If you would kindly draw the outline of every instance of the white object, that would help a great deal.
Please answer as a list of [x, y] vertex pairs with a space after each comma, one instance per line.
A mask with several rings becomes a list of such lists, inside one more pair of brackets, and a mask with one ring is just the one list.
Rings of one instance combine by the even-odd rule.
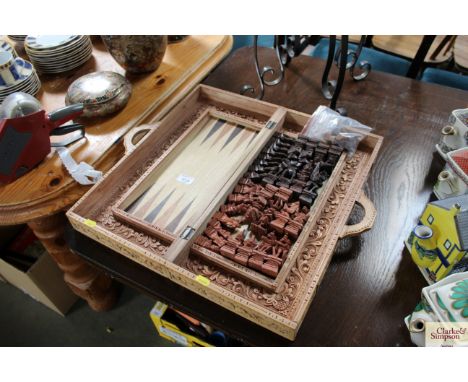
[[451, 197], [462, 195], [466, 192], [466, 185], [461, 181], [459, 177], [454, 174], [448, 167], [438, 175], [438, 179], [436, 184], [434, 187], [434, 192], [438, 199], [445, 199]]
[[436, 144], [436, 148], [443, 158], [445, 159], [448, 152], [468, 146], [468, 109], [457, 109], [452, 112], [447, 125], [443, 127], [441, 132], [442, 136], [439, 144]]
[[[462, 321], [468, 321], [468, 319], [460, 316], [459, 311], [452, 308], [451, 303], [449, 303], [449, 293], [451, 289], [457, 282], [468, 279], [468, 272], [463, 272], [461, 273], [456, 273], [448, 276], [436, 283], [422, 289], [422, 294], [429, 304], [433, 311], [438, 321], [443, 322], [450, 321], [448, 314], [449, 312], [452, 317], [458, 318]], [[442, 308], [438, 299], [439, 298], [444, 304], [446, 309]]]
[[361, 140], [372, 131], [372, 129], [351, 118], [342, 116], [337, 112], [325, 106], [319, 106], [312, 115], [310, 119], [302, 131], [301, 134], [315, 140], [337, 145], [344, 149], [352, 156]]
[[[438, 199], [445, 199], [445, 198], [463, 195], [468, 193], [468, 175], [466, 172], [466, 161], [468, 148], [465, 147], [460, 149], [448, 152], [444, 158], [447, 162], [447, 163], [443, 171], [439, 174], [437, 183], [434, 187], [434, 192]], [[457, 163], [457, 160], [461, 162]], [[465, 162], [465, 165], [461, 164]]]
[[425, 334], [426, 322], [436, 322], [437, 320], [436, 316], [432, 313], [422, 309], [418, 312], [414, 312], [406, 317], [405, 317], [404, 321], [410, 334], [411, 340], [416, 346], [423, 347], [425, 346]]
[[0, 39], [0, 51], [6, 51], [11, 53], [13, 57], [14, 58], [18, 57], [18, 55], [16, 51], [9, 42], [6, 41], [2, 39]]
[[22, 65], [19, 65], [16, 67], [21, 77], [21, 80], [17, 81], [12, 85], [0, 85], [0, 102], [2, 102], [5, 98], [11, 94], [18, 92], [22, 92], [27, 93], [33, 96], [37, 94], [41, 86], [41, 83], [38, 76], [31, 63], [26, 60], [22, 60]]
[[40, 102], [34, 97], [26, 93], [22, 92], [16, 92], [7, 96], [0, 106], [0, 119], [9, 118], [16, 118], [25, 116], [36, 112], [41, 110], [42, 106]]
[[55, 35], [48, 36], [42, 35], [29, 35], [25, 41], [25, 49], [29, 57], [37, 70], [43, 73], [56, 73], [65, 72], [74, 69], [83, 64], [92, 56], [92, 44], [88, 35], [67, 35], [63, 36]]
[[13, 85], [19, 82], [25, 78], [22, 72], [22, 69], [25, 65], [25, 61], [21, 58], [17, 57], [15, 58], [11, 52], [2, 50], [0, 53], [0, 85], [5, 87]]
[[462, 316], [460, 309], [456, 309], [451, 305], [454, 301], [453, 296], [453, 289], [459, 282], [468, 280], [468, 272], [463, 272], [450, 275], [440, 281], [422, 289], [422, 299], [420, 309], [416, 310], [411, 314], [405, 317], [404, 321], [410, 334], [411, 340], [416, 346], [426, 346], [426, 329], [427, 323], [434, 322], [450, 322], [451, 318], [460, 323], [468, 322], [468, 318]]
[[33, 48], [38, 50], [45, 49], [53, 49], [67, 44], [76, 39], [80, 36], [76, 35], [28, 35], [25, 40], [25, 44]]
[[89, 185], [94, 184], [99, 181], [102, 177], [102, 172], [96, 170], [91, 166], [84, 162], [77, 163], [72, 157], [68, 149], [63, 147], [56, 147], [56, 150], [63, 163], [65, 167], [69, 173], [73, 178], [77, 182], [82, 185]]

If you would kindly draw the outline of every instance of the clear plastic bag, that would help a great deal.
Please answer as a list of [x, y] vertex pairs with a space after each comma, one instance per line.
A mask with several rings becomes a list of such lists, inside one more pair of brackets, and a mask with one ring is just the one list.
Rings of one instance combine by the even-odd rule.
[[347, 151], [350, 156], [354, 155], [358, 145], [361, 140], [372, 131], [372, 128], [362, 124], [355, 120], [348, 117], [343, 117], [337, 112], [325, 106], [319, 106], [308, 121], [301, 134], [312, 139], [332, 144], [335, 144]]

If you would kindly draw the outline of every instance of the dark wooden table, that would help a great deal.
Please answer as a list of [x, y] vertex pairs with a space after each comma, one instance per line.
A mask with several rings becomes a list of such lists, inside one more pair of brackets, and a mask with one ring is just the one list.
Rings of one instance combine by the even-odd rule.
[[[438, 140], [440, 131], [453, 109], [468, 107], [468, 92], [415, 81], [410, 79], [379, 72], [372, 72], [366, 80], [358, 83], [346, 78], [338, 106], [346, 107], [349, 116], [374, 128], [376, 133], [385, 137], [382, 149], [368, 179], [365, 191], [377, 208], [378, 215], [373, 229], [359, 237], [340, 241], [332, 261], [295, 341], [290, 342], [183, 288], [122, 256], [117, 256], [109, 249], [68, 228], [67, 236], [70, 246], [83, 257], [123, 282], [189, 313], [253, 345], [340, 346], [398, 346], [411, 344], [403, 319], [417, 304], [425, 281], [404, 248], [404, 241], [430, 198], [432, 187], [444, 162], [435, 154], [434, 145]], [[301, 55], [290, 63], [282, 83], [266, 89], [264, 100], [311, 114], [321, 104], [327, 104], [320, 93], [320, 82], [325, 62]], [[237, 93], [245, 83], [256, 84], [251, 48], [242, 48], [230, 56], [205, 80], [206, 84]], [[275, 63], [273, 50], [262, 49], [259, 55], [262, 63]], [[350, 220], [357, 221], [360, 211], [355, 209]]]

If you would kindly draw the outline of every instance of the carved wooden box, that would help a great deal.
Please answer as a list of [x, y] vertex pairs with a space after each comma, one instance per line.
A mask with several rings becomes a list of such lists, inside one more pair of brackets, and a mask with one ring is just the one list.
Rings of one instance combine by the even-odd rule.
[[[360, 145], [351, 159], [337, 147], [311, 141], [299, 135], [310, 116], [275, 105], [200, 85], [167, 115], [159, 124], [135, 129], [126, 137], [127, 154], [67, 214], [75, 229], [133, 260], [264, 327], [290, 339], [294, 338], [327, 267], [339, 236], [357, 234], [371, 227], [375, 214], [372, 204], [362, 195], [362, 187], [382, 141], [381, 137], [370, 134]], [[366, 211], [366, 218], [357, 226], [351, 227], [344, 225], [355, 202], [362, 204]], [[135, 147], [131, 140], [142, 130], [150, 131]]]

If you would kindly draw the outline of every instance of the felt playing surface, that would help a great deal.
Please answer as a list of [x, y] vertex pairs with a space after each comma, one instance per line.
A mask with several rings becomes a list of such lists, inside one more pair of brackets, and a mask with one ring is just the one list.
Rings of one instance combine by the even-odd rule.
[[224, 185], [238, 164], [250, 150], [257, 134], [256, 130], [215, 117], [209, 116], [203, 124], [195, 129], [185, 138], [177, 155], [164, 166], [160, 166], [151, 176], [151, 185], [143, 191], [139, 197], [124, 210], [129, 214], [174, 234], [179, 234], [190, 219], [204, 211], [217, 191]]

